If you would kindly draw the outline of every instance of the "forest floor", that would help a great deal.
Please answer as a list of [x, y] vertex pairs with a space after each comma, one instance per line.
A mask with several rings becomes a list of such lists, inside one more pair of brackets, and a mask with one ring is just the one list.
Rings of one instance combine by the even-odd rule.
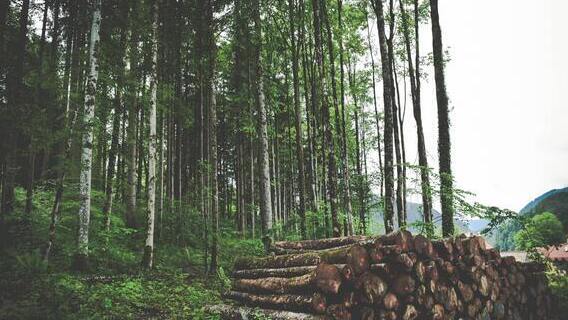
[[[144, 228], [131, 229], [124, 226], [122, 206], [116, 205], [112, 217], [112, 228], [108, 233], [102, 226], [103, 217], [101, 211], [104, 195], [94, 191], [90, 235], [90, 272], [81, 274], [71, 271], [71, 264], [76, 242], [78, 198], [76, 185], [67, 189], [60, 222], [57, 227], [57, 239], [49, 264], [43, 262], [41, 255], [47, 241], [53, 192], [46, 189], [37, 191], [34, 197], [34, 209], [31, 216], [24, 215], [25, 191], [18, 189], [15, 212], [6, 219], [6, 229], [0, 242], [0, 319], [217, 319], [204, 313], [202, 307], [220, 300], [220, 292], [228, 283], [228, 278], [234, 257], [245, 254], [250, 255], [262, 255], [262, 243], [258, 240], [242, 240], [229, 224], [222, 226], [222, 235], [220, 258], [220, 269], [217, 275], [204, 275], [201, 217], [190, 209], [177, 210], [176, 214], [164, 214], [162, 237], [158, 239], [154, 269], [148, 272], [142, 271], [140, 265], [144, 240]], [[143, 221], [144, 209], [140, 209], [139, 221]]]

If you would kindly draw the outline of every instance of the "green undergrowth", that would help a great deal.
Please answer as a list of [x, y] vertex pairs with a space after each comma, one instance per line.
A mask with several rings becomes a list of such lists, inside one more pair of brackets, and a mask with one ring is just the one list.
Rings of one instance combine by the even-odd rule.
[[[120, 201], [115, 202], [110, 231], [104, 230], [101, 210], [104, 199], [103, 193], [94, 191], [90, 229], [90, 250], [89, 273], [76, 273], [71, 268], [76, 241], [78, 201], [77, 186], [72, 184], [66, 189], [60, 221], [57, 227], [57, 240], [48, 264], [43, 261], [42, 254], [47, 240], [53, 196], [51, 188], [38, 188], [34, 197], [34, 211], [29, 217], [24, 214], [25, 192], [17, 188], [15, 212], [7, 217], [0, 244], [0, 319], [218, 319], [204, 313], [203, 306], [220, 302], [220, 293], [226, 285], [234, 258], [239, 255], [262, 255], [262, 243], [258, 240], [242, 240], [232, 228], [230, 221], [221, 224], [220, 269], [218, 274], [206, 274], [204, 267], [203, 222], [200, 215], [190, 208], [177, 207], [164, 212], [161, 223], [161, 233], [157, 240], [155, 256], [155, 268], [151, 271], [143, 271], [140, 266], [144, 237], [144, 226], [133, 229], [125, 226]], [[140, 207], [138, 221], [143, 222], [144, 209]]]

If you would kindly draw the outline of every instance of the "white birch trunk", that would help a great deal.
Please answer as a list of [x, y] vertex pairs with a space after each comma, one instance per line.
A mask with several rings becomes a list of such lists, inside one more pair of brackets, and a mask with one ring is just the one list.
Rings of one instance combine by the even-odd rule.
[[83, 121], [84, 129], [82, 141], [81, 167], [80, 182], [80, 198], [79, 221], [78, 244], [78, 267], [84, 267], [88, 253], [88, 237], [90, 217], [90, 203], [92, 159], [93, 129], [93, 124], [97, 83], [98, 77], [98, 55], [100, 38], [99, 33], [101, 22], [101, 0], [95, 0], [93, 10], [93, 15], [89, 48], [89, 54], [90, 62], [84, 108], [84, 116]]
[[154, 14], [153, 12], [152, 37], [152, 58], [150, 76], [150, 83], [151, 91], [150, 104], [149, 125], [148, 168], [148, 180], [147, 225], [147, 232], [146, 237], [143, 263], [146, 268], [152, 268], [153, 264], [154, 232], [155, 210], [155, 195], [156, 177], [157, 147], [156, 120], [157, 98], [157, 39], [158, 19], [157, 0], [154, 0], [153, 5]]

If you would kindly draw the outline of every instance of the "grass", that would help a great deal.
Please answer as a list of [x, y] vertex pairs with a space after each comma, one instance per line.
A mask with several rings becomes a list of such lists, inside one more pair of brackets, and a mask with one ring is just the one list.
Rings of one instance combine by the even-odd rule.
[[[238, 255], [262, 255], [262, 243], [258, 240], [242, 240], [232, 228], [229, 220], [221, 226], [220, 258], [220, 270], [218, 274], [208, 275], [204, 272], [202, 230], [203, 221], [200, 215], [191, 208], [180, 207], [168, 212], [164, 212], [162, 224], [162, 237], [157, 240], [155, 256], [155, 268], [147, 273], [140, 268], [144, 238], [144, 226], [135, 229], [127, 228], [124, 223], [122, 206], [117, 202], [112, 215], [112, 226], [110, 231], [104, 231], [101, 210], [105, 195], [97, 191], [93, 191], [90, 232], [90, 272], [85, 274], [75, 273], [71, 268], [72, 257], [75, 251], [78, 203], [77, 185], [69, 185], [66, 190], [60, 222], [57, 227], [57, 239], [48, 265], [43, 262], [41, 254], [47, 240], [53, 194], [49, 188], [38, 187], [34, 199], [34, 209], [31, 216], [26, 216], [23, 212], [25, 192], [17, 188], [15, 212], [6, 218], [6, 231], [0, 252], [0, 319], [209, 319], [217, 319], [214, 315], [204, 314], [203, 306], [220, 301], [220, 292], [227, 283], [233, 260]], [[138, 221], [143, 221], [144, 210], [140, 208]]]

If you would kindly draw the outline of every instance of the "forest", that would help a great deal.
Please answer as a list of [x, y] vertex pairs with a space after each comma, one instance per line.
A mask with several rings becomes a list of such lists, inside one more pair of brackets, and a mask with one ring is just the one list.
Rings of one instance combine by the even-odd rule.
[[[451, 56], [444, 44], [437, 0], [0, 0], [0, 319], [170, 319], [219, 319], [202, 307], [221, 302], [221, 294], [229, 286], [236, 256], [262, 256], [277, 242], [380, 235], [406, 229], [434, 240], [461, 234], [458, 220], [469, 215], [490, 219], [492, 228], [515, 216], [510, 211], [466, 201], [470, 193], [459, 189], [452, 174], [451, 105], [446, 88], [445, 67]], [[424, 90], [435, 91], [436, 122], [423, 122]], [[568, 301], [568, 277], [555, 276], [556, 293]], [[438, 150], [427, 150], [425, 127], [435, 127]], [[418, 201], [419, 220], [409, 220], [409, 200]]]

